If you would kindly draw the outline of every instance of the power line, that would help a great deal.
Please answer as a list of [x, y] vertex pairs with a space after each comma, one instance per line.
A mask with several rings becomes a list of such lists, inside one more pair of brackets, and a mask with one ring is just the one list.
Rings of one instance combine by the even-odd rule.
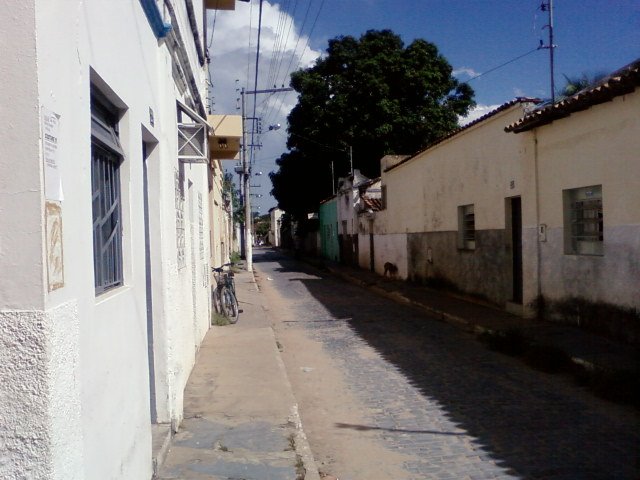
[[474, 76], [465, 81], [469, 82], [499, 69], [518, 60], [527, 56], [539, 50], [543, 47], [537, 47], [529, 51], [510, 60], [488, 70], [484, 72]]
[[[303, 31], [307, 21], [313, 0], [309, 0], [300, 31], [297, 39], [296, 44], [290, 58], [289, 63], [285, 72], [288, 72], [291, 67], [301, 39], [303, 35]], [[282, 84], [284, 84], [284, 77], [285, 79], [289, 73], [285, 73]], [[269, 117], [271, 117], [271, 112], [269, 112]], [[277, 82], [277, 77], [276, 80]]]
[[[257, 42], [256, 53], [254, 85], [253, 102], [253, 117], [256, 118], [257, 96], [256, 98], [258, 84], [259, 66], [260, 50], [260, 46], [262, 23], [263, 4], [263, 0], [259, 0], [259, 16], [258, 23]], [[252, 128], [251, 141], [252, 147], [250, 153], [250, 165], [253, 161], [255, 149], [253, 145], [255, 144], [254, 137], [255, 139], [255, 128]]]
[[[326, 0], [322, 0], [318, 9], [315, 17], [311, 27], [307, 35], [307, 39], [305, 45], [302, 50], [297, 64], [295, 70], [297, 70], [300, 66], [305, 53], [308, 46], [318, 20]], [[284, 104], [284, 100], [285, 96], [283, 95], [280, 99], [280, 103], [274, 117], [277, 117], [280, 113]], [[287, 77], [292, 73], [288, 70]], [[291, 64], [291, 61], [288, 68], [289, 69]]]

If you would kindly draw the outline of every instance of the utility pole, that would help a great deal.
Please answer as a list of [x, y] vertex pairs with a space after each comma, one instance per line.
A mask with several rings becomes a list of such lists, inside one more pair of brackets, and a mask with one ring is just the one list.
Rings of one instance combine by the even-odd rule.
[[351, 173], [352, 174], [354, 173], [353, 164], [352, 146], [349, 146], [350, 165]]
[[335, 185], [335, 178], [334, 167], [334, 163], [335, 162], [331, 161], [331, 168], [332, 186], [332, 191], [334, 196], [336, 192]]
[[244, 227], [242, 231], [244, 238], [242, 239], [241, 252], [246, 260], [247, 270], [252, 271], [250, 233], [250, 229], [246, 226], [248, 225], [247, 208], [250, 208], [250, 201], [248, 192], [249, 179], [246, 152], [246, 139], [245, 116], [245, 90], [243, 86], [241, 93], [241, 104], [242, 126], [242, 138], [241, 161], [242, 170], [241, 174], [242, 182], [241, 187], [242, 201], [244, 202], [245, 212]]
[[554, 28], [553, 9], [553, 0], [547, 0], [547, 3], [542, 2], [541, 9], [543, 11], [547, 11], [549, 17], [548, 24], [543, 28], [548, 28], [549, 32], [549, 44], [540, 48], [544, 48], [549, 49], [550, 65], [550, 77], [551, 97], [551, 101], [553, 105], [555, 102], [555, 92], [554, 69], [554, 50], [557, 46], [553, 44], [553, 32]]
[[[246, 91], [242, 87], [241, 94], [242, 134], [242, 144], [241, 155], [244, 197], [244, 209], [245, 213], [244, 232], [244, 253], [247, 271], [253, 271], [252, 260], [252, 249], [253, 221], [251, 211], [250, 179], [251, 169], [247, 157], [246, 146], [245, 123], [246, 118], [245, 113], [245, 94], [254, 95], [254, 99], [257, 94], [284, 92], [293, 90], [293, 88], [279, 88], [260, 90]], [[255, 148], [253, 140], [250, 148]]]

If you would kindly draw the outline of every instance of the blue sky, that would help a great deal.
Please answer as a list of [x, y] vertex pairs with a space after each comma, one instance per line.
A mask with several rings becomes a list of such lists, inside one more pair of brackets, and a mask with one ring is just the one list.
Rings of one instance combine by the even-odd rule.
[[[481, 73], [537, 47], [541, 38], [547, 44], [548, 32], [542, 29], [548, 22], [547, 13], [539, 10], [541, 0], [434, 0], [368, 0], [352, 1], [326, 0], [312, 38], [312, 46], [318, 49], [325, 48], [327, 39], [346, 34], [357, 36], [366, 30], [388, 28], [400, 34], [407, 44], [416, 38], [423, 38], [436, 44], [455, 69], [468, 68], [476, 72]], [[602, 71], [612, 71], [640, 57], [640, 1], [588, 0], [554, 0], [554, 24], [556, 68], [556, 82], [561, 83], [563, 73], [569, 75]], [[534, 96], [549, 96], [549, 58], [547, 50], [540, 50], [510, 65], [471, 82], [475, 90], [478, 103], [489, 104], [502, 103], [519, 94]], [[458, 75], [461, 80], [469, 79], [464, 75]]]
[[[308, 66], [325, 51], [328, 39], [341, 35], [359, 36], [369, 29], [392, 29], [408, 44], [417, 37], [435, 43], [454, 69], [459, 80], [464, 81], [536, 48], [541, 40], [548, 44], [548, 33], [543, 28], [548, 22], [547, 13], [540, 10], [541, 0], [292, 0], [272, 1], [264, 0], [263, 24], [258, 89], [287, 84], [287, 68]], [[554, 0], [556, 87], [562, 86], [565, 74], [571, 76], [613, 71], [640, 57], [640, 0]], [[211, 49], [214, 107], [217, 113], [236, 113], [238, 85], [253, 90], [258, 0], [251, 3], [237, 3], [236, 12], [209, 13], [210, 32], [214, 31]], [[477, 116], [517, 96], [550, 97], [548, 50], [539, 50], [504, 67], [469, 82], [476, 92]], [[262, 149], [254, 153], [254, 171], [263, 171], [266, 175], [255, 181], [255, 192], [264, 196], [254, 200], [264, 213], [276, 203], [269, 195], [271, 186], [266, 174], [276, 169], [275, 159], [286, 150], [286, 116], [297, 100], [294, 93], [258, 97], [257, 116], [263, 117]], [[280, 130], [267, 132], [267, 126], [277, 122], [284, 127]], [[248, 109], [252, 111], [252, 102], [249, 98]]]

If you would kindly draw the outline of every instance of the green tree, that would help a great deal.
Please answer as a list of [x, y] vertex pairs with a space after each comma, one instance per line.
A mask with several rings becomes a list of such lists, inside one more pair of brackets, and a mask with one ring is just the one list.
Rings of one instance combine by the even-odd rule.
[[573, 95], [586, 88], [594, 86], [606, 76], [606, 73], [598, 72], [599, 73], [590, 74], [584, 73], [580, 76], [568, 76], [564, 73], [565, 83], [556, 93], [560, 100]]
[[473, 91], [469, 85], [457, 81], [452, 75], [452, 67], [433, 44], [419, 38], [406, 46], [398, 35], [389, 30], [370, 30], [359, 38], [344, 36], [330, 40], [326, 54], [311, 67], [292, 74], [291, 85], [299, 94], [299, 100], [289, 116], [288, 151], [277, 160], [279, 171], [270, 174], [273, 185], [272, 193], [278, 201], [280, 207], [298, 217], [317, 208], [318, 202], [332, 194], [331, 165], [333, 161], [336, 177], [345, 175], [350, 171], [349, 148], [353, 153], [353, 167], [361, 170], [364, 175], [374, 178], [380, 174], [379, 159], [386, 154], [413, 154], [458, 126], [458, 115], [464, 115], [474, 106]]
[[242, 224], [244, 221], [244, 208], [241, 204], [240, 199], [240, 193], [233, 180], [233, 175], [230, 173], [225, 173], [222, 186], [223, 192], [223, 196], [231, 200], [231, 203], [233, 207], [233, 221], [237, 224]]
[[256, 238], [265, 239], [267, 238], [270, 228], [270, 214], [259, 215], [256, 211], [254, 221], [255, 232]]

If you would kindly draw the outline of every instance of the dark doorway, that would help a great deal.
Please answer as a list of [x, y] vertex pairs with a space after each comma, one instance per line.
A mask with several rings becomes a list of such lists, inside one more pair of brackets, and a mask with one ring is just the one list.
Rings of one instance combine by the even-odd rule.
[[523, 279], [522, 256], [522, 222], [521, 197], [515, 197], [510, 199], [511, 203], [511, 232], [512, 254], [512, 279], [513, 277], [512, 300], [515, 303], [522, 304], [523, 298]]
[[143, 166], [143, 197], [145, 246], [146, 300], [147, 334], [148, 348], [149, 377], [150, 399], [150, 412], [152, 424], [157, 422], [155, 375], [154, 334], [154, 328], [152, 303], [152, 282], [151, 263], [150, 240], [149, 196], [148, 171], [148, 166], [149, 156], [155, 145], [152, 143], [142, 142]]

